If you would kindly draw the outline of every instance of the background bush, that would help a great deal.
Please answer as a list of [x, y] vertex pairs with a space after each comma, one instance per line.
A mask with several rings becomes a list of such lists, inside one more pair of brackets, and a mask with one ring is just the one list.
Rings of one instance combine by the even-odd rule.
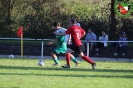
[[133, 39], [132, 35], [133, 31], [133, 21], [132, 16], [130, 16], [126, 18], [118, 18], [120, 17], [116, 16], [116, 30], [112, 29], [110, 26], [110, 4], [111, 0], [0, 0], [0, 28], [1, 32], [0, 33], [0, 37], [17, 37], [16, 34], [17, 29], [22, 25], [24, 29], [24, 37], [27, 38], [52, 38], [56, 37], [53, 34], [52, 23], [55, 21], [60, 21], [62, 26], [63, 27], [67, 28], [69, 24], [69, 20], [72, 16], [73, 17], [77, 18], [78, 22], [80, 22], [82, 29], [83, 27], [86, 32], [90, 28], [94, 29], [92, 30], [98, 35], [96, 36], [100, 35], [101, 31], [104, 30], [106, 31], [109, 36], [109, 39], [112, 40], [118, 38], [121, 31], [125, 31], [127, 32], [127, 36], [132, 36], [128, 39], [132, 40]]

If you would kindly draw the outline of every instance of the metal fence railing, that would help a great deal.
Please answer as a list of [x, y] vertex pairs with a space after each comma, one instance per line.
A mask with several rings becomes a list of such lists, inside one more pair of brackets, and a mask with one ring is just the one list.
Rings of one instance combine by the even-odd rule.
[[[116, 42], [117, 43], [122, 42], [133, 43], [133, 41], [89, 41], [91, 42], [95, 42], [95, 43], [99, 42], [103, 42], [112, 43]], [[87, 55], [89, 58], [89, 52], [90, 54], [89, 47], [89, 42], [87, 42]]]
[[[41, 41], [41, 45], [40, 43], [41, 47], [40, 45], [41, 49], [41, 55], [40, 53], [42, 59], [44, 55], [44, 41], [52, 41], [54, 39], [36, 39], [24, 38], [23, 41]], [[5, 42], [9, 44], [12, 45], [10, 42], [12, 40], [21, 41], [21, 39], [19, 38], [0, 38], [0, 40], [5, 40], [7, 41]], [[19, 50], [22, 52], [23, 52], [23, 50]], [[20, 46], [21, 46], [22, 43], [20, 43]], [[5, 45], [1, 46], [2, 47]], [[21, 49], [20, 47], [18, 48]], [[8, 40], [9, 42], [7, 42]], [[4, 41], [2, 41], [2, 42], [3, 42]], [[15, 44], [15, 43], [14, 42], [14, 44]], [[7, 50], [7, 52], [8, 52], [8, 51]]]
[[[45, 44], [45, 46], [44, 46], [44, 41], [45, 43], [49, 41], [53, 41], [54, 39], [30, 39], [30, 38], [24, 38], [23, 41], [29, 41], [30, 42], [30, 41], [40, 41], [39, 44], [38, 44], [39, 48], [36, 48], [36, 46], [34, 46], [29, 48], [33, 48], [33, 49], [31, 49], [32, 52], [34, 50], [34, 53], [36, 53], [37, 52], [38, 53], [38, 51], [39, 51], [40, 54], [37, 54], [40, 55], [42, 59], [46, 51], [48, 51], [48, 48], [49, 46]], [[21, 43], [19, 42], [19, 46], [18, 47], [17, 46], [12, 46], [12, 43], [9, 42], [13, 40], [20, 41], [20, 38], [0, 38], [0, 41], [1, 41], [1, 46], [0, 47], [4, 48], [3, 47], [6, 47], [5, 49], [7, 49], [7, 50], [4, 50], [5, 53], [6, 54], [6, 52], [10, 52], [8, 50], [10, 50], [11, 52], [15, 52], [16, 49], [10, 50], [11, 49], [16, 47], [17, 49], [19, 49], [18, 52], [20, 52], [20, 50], [21, 48], [20, 48]], [[117, 42], [118, 43], [118, 42], [127, 42], [127, 43], [130, 43], [130, 47], [127, 48], [130, 49], [130, 51], [128, 51], [128, 53], [132, 53], [133, 50], [132, 49], [132, 43], [133, 43], [133, 41], [102, 41], [102, 42], [107, 42], [109, 44], [109, 43], [114, 43], [114, 42]], [[90, 51], [89, 50], [90, 47], [89, 47], [89, 42], [87, 42], [87, 49], [86, 50], [87, 50], [87, 56], [89, 57], [90, 56]], [[8, 43], [8, 45], [5, 46], [4, 44], [2, 44], [3, 43], [5, 42], [3, 40], [9, 41]], [[29, 50], [27, 49], [30, 46], [30, 44], [32, 44], [31, 42], [29, 45], [27, 44], [28, 46], [26, 46], [24, 47], [25, 50]], [[101, 41], [91, 41], [91, 42], [95, 42], [95, 43], [101, 42]], [[86, 42], [85, 40], [82, 40], [83, 44]], [[11, 45], [10, 47], [6, 47], [7, 46]], [[34, 49], [38, 49], [38, 51], [35, 50]], [[106, 52], [110, 52], [110, 51], [106, 51]], [[10, 49], [7, 49], [7, 48], [10, 48]], [[54, 47], [56, 47], [56, 45]], [[1, 51], [3, 50], [1, 49]], [[6, 42], [7, 43], [7, 42]], [[15, 44], [15, 43], [14, 43]], [[107, 46], [108, 47], [108, 46]], [[51, 48], [52, 49], [52, 48]], [[29, 52], [30, 52], [30, 51]], [[44, 51], [45, 51], [45, 52]], [[49, 52], [48, 53], [49, 53]]]

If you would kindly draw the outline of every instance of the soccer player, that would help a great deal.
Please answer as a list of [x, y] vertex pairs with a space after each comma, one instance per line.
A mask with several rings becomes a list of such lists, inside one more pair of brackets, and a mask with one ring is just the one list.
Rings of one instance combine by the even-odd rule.
[[91, 64], [92, 65], [92, 69], [95, 69], [96, 63], [94, 62], [88, 57], [83, 54], [83, 51], [85, 51], [85, 49], [83, 45], [82, 44], [81, 40], [80, 39], [85, 35], [85, 31], [79, 26], [76, 25], [76, 20], [72, 18], [70, 21], [71, 27], [69, 28], [68, 29], [65, 33], [59, 33], [55, 31], [54, 34], [59, 35], [64, 35], [71, 34], [72, 41], [72, 45], [70, 46], [69, 47], [66, 51], [65, 56], [66, 54], [66, 59], [67, 65], [61, 66], [64, 68], [70, 68], [70, 53], [74, 51], [75, 52], [83, 59], [87, 62]]
[[[56, 55], [62, 53], [66, 54], [65, 53], [65, 52], [67, 49], [66, 41], [65, 40], [65, 36], [59, 36], [57, 35], [55, 40], [52, 42], [47, 43], [49, 44], [49, 45], [55, 42], [57, 42], [57, 48], [55, 48], [51, 54], [51, 55], [53, 58], [53, 59], [55, 63], [51, 66], [55, 66], [60, 65], [59, 61]], [[59, 22], [55, 22], [54, 21], [53, 26], [56, 30], [57, 33], [65, 33], [66, 31], [66, 29], [61, 27]], [[71, 58], [71, 60], [75, 63], [75, 67], [78, 66], [79, 62], [72, 54], [70, 54]]]

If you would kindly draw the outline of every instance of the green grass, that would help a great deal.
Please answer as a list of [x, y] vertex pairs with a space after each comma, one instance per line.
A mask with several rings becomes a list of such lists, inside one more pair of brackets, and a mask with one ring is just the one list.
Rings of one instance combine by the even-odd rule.
[[[133, 86], [133, 63], [121, 62], [97, 62], [97, 65], [95, 70], [93, 70], [91, 69], [91, 65], [85, 62], [86, 61], [81, 61], [81, 63], [79, 67], [78, 68], [74, 68], [74, 64], [72, 62], [71, 65], [72, 65], [70, 69], [64, 69], [59, 66], [54, 68], [55, 67], [51, 67], [51, 65], [53, 62], [52, 60], [46, 59], [45, 61], [46, 65], [43, 67], [41, 67], [37, 65], [38, 59], [17, 59], [19, 58], [14, 59], [4, 58], [0, 58], [0, 88], [132, 88]], [[61, 65], [65, 64], [65, 62], [64, 60], [60, 60]]]

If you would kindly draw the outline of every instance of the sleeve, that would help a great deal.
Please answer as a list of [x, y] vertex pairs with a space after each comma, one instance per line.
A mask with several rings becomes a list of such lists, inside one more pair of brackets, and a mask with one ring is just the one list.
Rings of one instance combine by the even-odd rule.
[[57, 33], [59, 33], [59, 30], [56, 30]]
[[122, 41], [122, 37], [121, 38], [120, 36], [119, 41]]
[[66, 32], [64, 33], [69, 34], [71, 33], [71, 28], [69, 28], [69, 30], [68, 28]]
[[[125, 37], [124, 41], [127, 41], [127, 37]], [[123, 42], [123, 44], [127, 45], [127, 42]]]
[[86, 32], [81, 28], [81, 31], [82, 35]]
[[128, 41], [128, 38], [126, 36], [125, 41]]
[[101, 41], [102, 37], [100, 35], [99, 37], [99, 41]]
[[61, 33], [65, 33], [66, 31], [66, 29], [64, 28], [62, 28], [60, 29]]
[[66, 35], [65, 38], [66, 43], [67, 42], [69, 38], [69, 35]]
[[108, 41], [108, 35], [106, 35], [106, 41]]

